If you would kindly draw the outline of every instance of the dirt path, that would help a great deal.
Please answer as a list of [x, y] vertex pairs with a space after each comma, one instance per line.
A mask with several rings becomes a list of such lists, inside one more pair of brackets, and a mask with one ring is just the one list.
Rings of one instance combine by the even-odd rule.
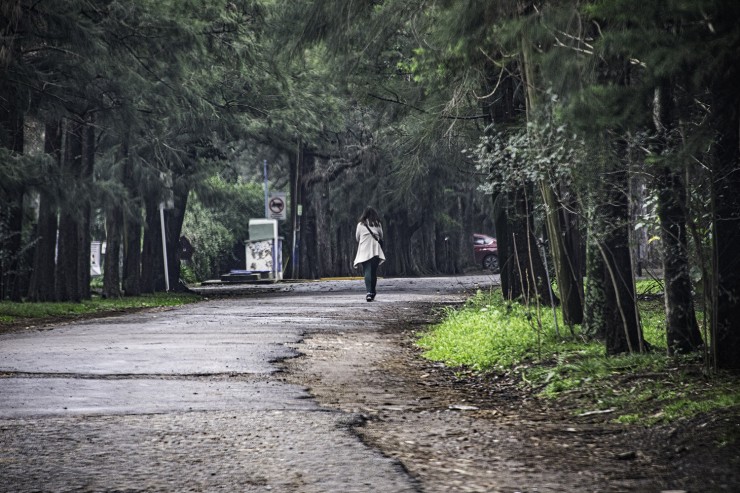
[[[737, 417], [714, 416], [714, 421], [659, 428], [650, 431], [608, 423], [608, 418], [596, 416], [574, 417], [573, 413], [555, 409], [517, 389], [513, 382], [493, 379], [484, 380], [457, 377], [453, 371], [423, 360], [413, 344], [416, 332], [433, 320], [429, 304], [417, 304], [403, 315], [404, 324], [393, 323], [380, 330], [311, 334], [294, 347], [305, 356], [285, 362], [289, 380], [308, 387], [321, 406], [363, 415], [363, 423], [355, 429], [364, 442], [399, 460], [426, 492], [583, 492], [740, 491], [738, 448], [719, 449], [711, 443], [712, 424]], [[705, 440], [696, 440], [696, 429], [707, 428]]]
[[603, 415], [582, 416], [527, 394], [505, 377], [480, 379], [423, 360], [413, 344], [417, 332], [436, 320], [439, 306], [461, 303], [464, 295], [493, 282], [487, 275], [461, 278], [387, 279], [376, 303], [365, 303], [362, 282], [336, 281], [245, 288], [203, 289], [210, 301], [163, 311], [157, 310], [0, 334], [0, 491], [231, 491], [323, 493], [366, 492], [656, 492], [674, 490], [691, 492], [740, 491], [740, 425], [737, 414], [716, 414], [649, 430], [614, 425]]

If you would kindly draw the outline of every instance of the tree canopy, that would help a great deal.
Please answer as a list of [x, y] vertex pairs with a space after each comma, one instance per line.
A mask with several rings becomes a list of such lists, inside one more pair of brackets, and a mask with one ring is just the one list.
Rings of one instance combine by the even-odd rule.
[[[664, 277], [668, 350], [678, 353], [711, 347], [707, 354], [721, 368], [740, 366], [740, 183], [739, 6], [731, 0], [612, 0], [528, 1], [438, 0], [434, 1], [220, 0], [214, 2], [77, 0], [12, 0], [0, 6], [0, 294], [3, 299], [58, 300], [90, 297], [89, 246], [92, 239], [107, 241], [104, 296], [118, 296], [181, 287], [180, 236], [187, 235], [200, 255], [193, 270], [200, 279], [240, 265], [237, 250], [246, 237], [246, 216], [259, 216], [262, 164], [269, 161], [271, 189], [288, 192], [291, 218], [282, 225], [288, 272], [299, 278], [352, 274], [355, 222], [365, 205], [381, 210], [387, 242], [386, 275], [457, 273], [475, 267], [471, 241], [474, 231], [496, 234], [504, 296], [529, 303], [560, 304], [565, 323], [604, 340], [607, 354], [650, 350], [641, 336], [634, 281], [644, 268]], [[167, 222], [161, 238], [160, 209]], [[169, 245], [167, 259], [159, 246]]]

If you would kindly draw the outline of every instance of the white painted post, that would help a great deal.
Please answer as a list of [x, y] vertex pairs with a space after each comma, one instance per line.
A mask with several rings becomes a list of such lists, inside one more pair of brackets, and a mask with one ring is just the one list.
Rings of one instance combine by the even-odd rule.
[[166, 291], [170, 291], [169, 278], [168, 268], [167, 253], [166, 238], [165, 223], [164, 212], [165, 204], [164, 202], [160, 202], [159, 210], [160, 214], [161, 231], [162, 241], [163, 259]]

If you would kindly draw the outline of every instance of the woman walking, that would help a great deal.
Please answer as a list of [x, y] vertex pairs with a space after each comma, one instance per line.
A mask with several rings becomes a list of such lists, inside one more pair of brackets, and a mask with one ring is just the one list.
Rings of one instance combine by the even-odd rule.
[[356, 239], [358, 242], [358, 250], [354, 262], [354, 267], [357, 268], [361, 265], [363, 269], [366, 289], [366, 301], [370, 302], [374, 300], [376, 295], [377, 273], [378, 266], [385, 261], [385, 257], [382, 248], [383, 233], [379, 215], [372, 207], [367, 207], [360, 218], [356, 230]]

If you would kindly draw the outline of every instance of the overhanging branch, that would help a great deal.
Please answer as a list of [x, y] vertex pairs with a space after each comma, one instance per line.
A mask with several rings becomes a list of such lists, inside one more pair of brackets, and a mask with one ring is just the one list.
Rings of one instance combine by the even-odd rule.
[[[430, 112], [426, 110], [397, 99], [393, 99], [380, 96], [372, 93], [368, 93], [368, 96], [382, 101], [389, 102], [409, 107], [415, 110], [425, 114], [430, 114]], [[471, 120], [484, 119], [488, 115], [482, 114], [476, 115], [461, 116], [447, 115], [440, 115], [440, 118], [444, 119], [455, 120]]]

